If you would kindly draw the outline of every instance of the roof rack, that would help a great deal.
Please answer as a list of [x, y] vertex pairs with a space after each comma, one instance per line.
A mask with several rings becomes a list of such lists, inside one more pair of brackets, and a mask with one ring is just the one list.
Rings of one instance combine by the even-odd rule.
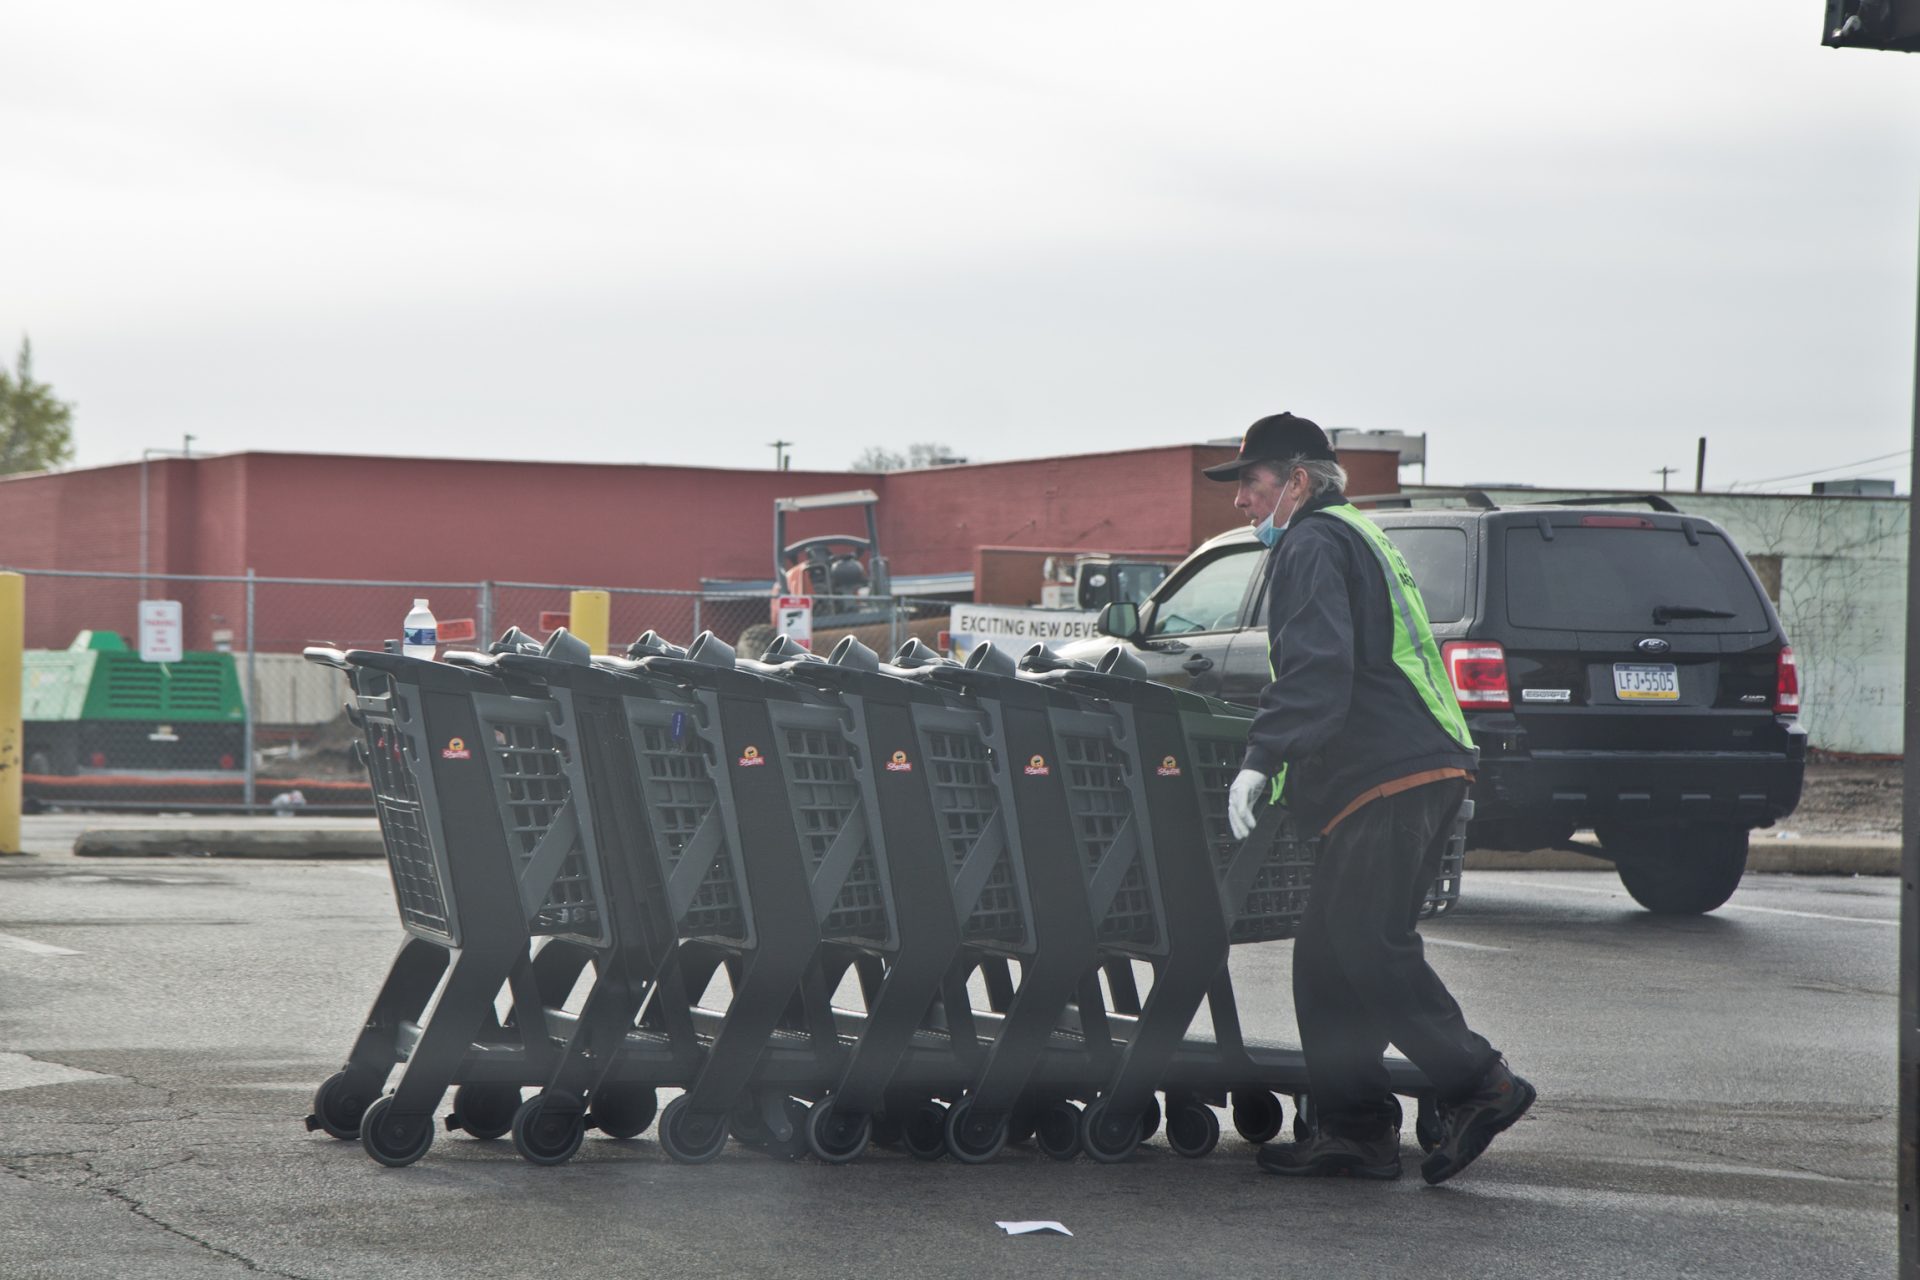
[[1475, 488], [1446, 490], [1423, 490], [1417, 493], [1398, 492], [1374, 495], [1351, 495], [1348, 500], [1355, 504], [1370, 503], [1383, 508], [1411, 509], [1415, 500], [1443, 500], [1450, 499], [1463, 501], [1467, 506], [1483, 510], [1499, 510], [1498, 505], [1483, 490]]
[[1522, 505], [1545, 505], [1578, 507], [1628, 505], [1643, 502], [1655, 511], [1678, 514], [1680, 510], [1667, 499], [1659, 495], [1650, 493], [1637, 495], [1619, 495], [1536, 500]]

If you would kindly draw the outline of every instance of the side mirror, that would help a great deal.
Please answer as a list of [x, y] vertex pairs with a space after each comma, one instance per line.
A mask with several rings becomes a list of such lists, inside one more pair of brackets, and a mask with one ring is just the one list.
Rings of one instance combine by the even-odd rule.
[[1140, 630], [1139, 606], [1132, 602], [1113, 602], [1104, 606], [1096, 622], [1096, 630], [1101, 634], [1125, 640], [1134, 640], [1139, 636]]

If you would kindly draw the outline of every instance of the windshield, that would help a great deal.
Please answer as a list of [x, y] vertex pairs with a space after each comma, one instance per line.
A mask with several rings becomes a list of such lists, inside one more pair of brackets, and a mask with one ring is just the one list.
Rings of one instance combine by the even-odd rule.
[[1199, 566], [1169, 593], [1156, 601], [1145, 634], [1153, 636], [1234, 629], [1238, 624], [1240, 609], [1253, 571], [1261, 561], [1259, 544], [1233, 548]]
[[1553, 525], [1551, 541], [1543, 537], [1537, 525], [1509, 527], [1505, 536], [1507, 611], [1513, 625], [1561, 630], [1666, 631], [1689, 633], [1759, 632], [1771, 629], [1766, 609], [1737, 552], [1723, 536], [1702, 529], [1696, 546], [1679, 530]]

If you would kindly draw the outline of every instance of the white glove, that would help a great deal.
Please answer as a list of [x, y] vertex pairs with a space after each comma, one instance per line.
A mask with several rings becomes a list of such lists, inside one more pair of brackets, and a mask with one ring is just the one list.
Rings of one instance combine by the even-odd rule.
[[1230, 785], [1228, 800], [1228, 813], [1229, 825], [1236, 840], [1245, 840], [1252, 832], [1256, 824], [1255, 799], [1267, 788], [1268, 776], [1256, 770], [1242, 769]]

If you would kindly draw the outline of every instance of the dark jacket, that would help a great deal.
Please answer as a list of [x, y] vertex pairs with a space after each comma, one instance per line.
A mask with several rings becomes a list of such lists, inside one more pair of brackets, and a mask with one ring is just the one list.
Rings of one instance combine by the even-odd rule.
[[1324, 825], [1364, 792], [1395, 779], [1443, 767], [1473, 770], [1477, 759], [1441, 726], [1393, 660], [1394, 622], [1386, 584], [1377, 556], [1361, 534], [1333, 516], [1317, 514], [1347, 499], [1330, 493], [1304, 504], [1267, 558], [1265, 592], [1273, 680], [1262, 693], [1243, 767], [1271, 775], [1288, 766], [1283, 800], [1313, 827]]

